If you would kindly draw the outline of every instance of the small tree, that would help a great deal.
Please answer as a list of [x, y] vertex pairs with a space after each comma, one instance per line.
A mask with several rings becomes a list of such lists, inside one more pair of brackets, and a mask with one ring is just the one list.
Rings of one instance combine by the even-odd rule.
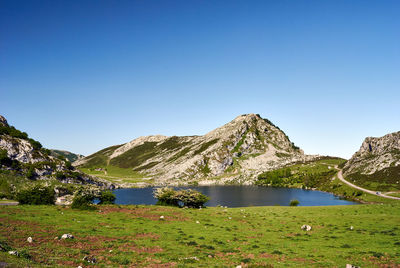
[[100, 200], [99, 204], [114, 204], [114, 202], [116, 198], [115, 194], [110, 191], [103, 191], [100, 193], [99, 200]]
[[73, 199], [71, 206], [71, 208], [75, 209], [88, 210], [95, 210], [96, 208], [92, 205], [92, 201], [93, 201], [95, 197], [94, 195], [89, 193], [86, 193], [78, 192]]
[[179, 206], [179, 201], [176, 197], [176, 191], [171, 188], [165, 187], [161, 188], [154, 189], [153, 196], [158, 199], [157, 204], [158, 205], [162, 205]]
[[154, 191], [154, 197], [158, 199], [157, 205], [166, 205], [179, 206], [180, 203], [187, 207], [198, 208], [204, 205], [209, 199], [207, 196], [197, 191], [191, 189], [185, 190], [176, 191], [167, 187], [159, 188]]
[[38, 185], [31, 188], [19, 191], [16, 196], [17, 201], [21, 204], [38, 205], [47, 205], [54, 204], [55, 202], [55, 193], [53, 188], [51, 187], [43, 187]]
[[294, 199], [290, 201], [289, 205], [292, 206], [298, 206], [300, 202], [298, 200]]
[[209, 197], [197, 191], [190, 189], [186, 190], [181, 190], [177, 192], [176, 193], [176, 197], [179, 201], [183, 202], [184, 206], [190, 207], [193, 208], [198, 208], [204, 206], [204, 205], [208, 200], [209, 202]]

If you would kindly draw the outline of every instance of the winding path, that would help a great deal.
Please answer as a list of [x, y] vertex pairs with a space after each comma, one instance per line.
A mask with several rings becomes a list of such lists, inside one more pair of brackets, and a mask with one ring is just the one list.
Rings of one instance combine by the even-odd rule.
[[400, 198], [399, 197], [389, 196], [376, 191], [372, 191], [358, 186], [351, 183], [344, 179], [342, 172], [342, 170], [339, 170], [338, 174], [337, 172], [337, 176], [339, 179], [340, 180], [351, 187], [374, 195], [379, 196], [386, 198], [400, 200]]

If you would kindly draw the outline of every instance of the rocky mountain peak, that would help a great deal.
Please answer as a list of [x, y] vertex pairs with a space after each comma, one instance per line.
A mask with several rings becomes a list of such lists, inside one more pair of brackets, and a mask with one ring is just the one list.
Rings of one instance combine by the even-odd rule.
[[395, 167], [400, 166], [400, 131], [398, 132], [394, 132], [381, 137], [367, 137], [363, 142], [360, 148], [352, 157], [346, 164], [344, 168], [346, 174], [356, 173], [365, 174], [372, 174], [378, 171], [391, 167]]
[[7, 121], [6, 118], [1, 115], [0, 116], [0, 124], [1, 126], [5, 126], [8, 127], [9, 126]]

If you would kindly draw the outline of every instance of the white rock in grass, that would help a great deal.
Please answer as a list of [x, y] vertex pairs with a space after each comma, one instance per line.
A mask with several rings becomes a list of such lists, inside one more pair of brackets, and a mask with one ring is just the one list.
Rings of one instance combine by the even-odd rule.
[[350, 230], [353, 230], [355, 228], [352, 226], [350, 226]]
[[27, 240], [27, 242], [32, 243], [33, 241], [32, 237], [28, 237]]
[[313, 228], [309, 225], [304, 225], [300, 227], [302, 228], [300, 229], [307, 231], [309, 231]]
[[74, 236], [70, 234], [63, 234], [61, 237], [61, 239], [74, 239]]
[[164, 220], [164, 216], [162, 216], [164, 215], [160, 216], [160, 220]]
[[9, 251], [8, 253], [11, 255], [19, 256], [19, 255], [18, 251]]
[[196, 220], [196, 224], [199, 224], [201, 222], [197, 221]]

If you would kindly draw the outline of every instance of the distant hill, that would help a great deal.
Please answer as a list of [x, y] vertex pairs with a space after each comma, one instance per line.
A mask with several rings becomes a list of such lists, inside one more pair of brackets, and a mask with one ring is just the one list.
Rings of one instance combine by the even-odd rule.
[[83, 158], [84, 158], [84, 156], [80, 154], [76, 154], [68, 151], [62, 150], [50, 149], [51, 153], [52, 156], [56, 157], [60, 157], [60, 156], [65, 158], [72, 163]]
[[400, 189], [400, 131], [398, 132], [391, 133], [381, 137], [367, 137], [362, 144], [360, 148], [344, 166], [344, 176], [356, 184], [369, 189], [380, 190], [391, 190]]
[[43, 148], [39, 142], [29, 138], [28, 134], [19, 130], [14, 127], [9, 125], [6, 119], [0, 115], [0, 170], [13, 172], [30, 180], [56, 180], [63, 183], [90, 184], [109, 188], [113, 186], [108, 182], [85, 174], [73, 167], [70, 162], [62, 158], [53, 156], [50, 150]]
[[141, 173], [147, 177], [153, 178], [156, 184], [186, 184], [196, 182], [203, 184], [219, 183], [223, 184], [230, 183], [252, 183], [256, 180], [258, 173], [279, 168], [288, 164], [302, 161], [311, 160], [316, 157], [305, 155], [301, 149], [297, 147], [291, 142], [286, 134], [270, 121], [262, 118], [256, 114], [246, 114], [237, 117], [232, 121], [202, 136], [174, 136], [170, 137], [160, 135], [140, 137], [125, 144], [112, 146], [88, 156], [75, 162], [74, 165], [83, 168], [106, 168], [110, 166], [134, 170]]

